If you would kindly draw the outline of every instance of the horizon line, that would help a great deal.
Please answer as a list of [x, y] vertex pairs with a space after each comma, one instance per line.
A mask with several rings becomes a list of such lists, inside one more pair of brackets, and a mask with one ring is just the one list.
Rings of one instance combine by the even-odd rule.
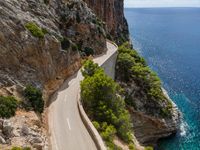
[[131, 7], [123, 7], [126, 8], [200, 8], [200, 6], [133, 6]]

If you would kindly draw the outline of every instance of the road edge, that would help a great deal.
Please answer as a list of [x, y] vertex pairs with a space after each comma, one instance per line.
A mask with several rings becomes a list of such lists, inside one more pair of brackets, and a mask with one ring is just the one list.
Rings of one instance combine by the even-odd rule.
[[107, 149], [101, 137], [96, 129], [88, 117], [86, 113], [87, 112], [85, 112], [80, 100], [80, 92], [79, 90], [77, 97], [77, 102], [79, 113], [83, 123], [88, 131], [94, 142], [98, 150], [107, 150]]
[[[82, 105], [80, 95], [80, 88], [79, 91], [77, 95], [77, 104], [79, 112], [81, 118], [83, 123], [88, 131], [94, 142], [98, 150], [107, 150], [107, 149], [102, 138], [99, 133], [90, 120], [85, 111]], [[117, 50], [118, 48], [118, 46], [113, 42], [109, 40], [106, 41], [112, 44], [116, 47]], [[106, 59], [103, 63], [99, 65], [99, 66], [103, 67], [101, 66], [109, 59]], [[109, 58], [113, 56], [113, 55], [117, 53], [117, 51], [113, 53]]]

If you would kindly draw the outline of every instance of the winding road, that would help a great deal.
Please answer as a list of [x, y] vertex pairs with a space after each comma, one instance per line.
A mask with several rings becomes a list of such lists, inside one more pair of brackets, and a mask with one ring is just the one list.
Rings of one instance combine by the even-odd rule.
[[[50, 136], [51, 146], [52, 150], [95, 150], [97, 149], [94, 142], [83, 123], [81, 119], [77, 105], [77, 97], [80, 87], [80, 82], [83, 78], [81, 74], [81, 73], [80, 69], [77, 73], [64, 82], [60, 89], [56, 92], [52, 98], [52, 102], [48, 109], [48, 119]], [[108, 61], [109, 59], [110, 58], [117, 53], [117, 47], [113, 44], [109, 42], [107, 42], [107, 50], [106, 54], [104, 54], [94, 59], [94, 62], [97, 63], [104, 68], [105, 67], [104, 63]], [[112, 67], [113, 62], [110, 63], [108, 62], [108, 67]], [[109, 68], [107, 68], [108, 75], [113, 73], [109, 73]]]

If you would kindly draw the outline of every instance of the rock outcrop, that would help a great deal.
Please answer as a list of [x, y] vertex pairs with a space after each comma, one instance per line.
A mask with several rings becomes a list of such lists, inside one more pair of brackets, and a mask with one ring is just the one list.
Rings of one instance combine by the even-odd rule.
[[[23, 87], [29, 83], [43, 90], [45, 100], [62, 84], [65, 79], [75, 73], [81, 67], [81, 57], [90, 54], [98, 55], [106, 52], [106, 38], [114, 39], [119, 44], [129, 40], [129, 34], [127, 22], [124, 16], [124, 0], [1, 0], [0, 3], [0, 95], [16, 95], [17, 91], [13, 87]], [[133, 127], [136, 138], [143, 144], [151, 144], [156, 142], [159, 138], [168, 136], [176, 131], [179, 113], [175, 107], [172, 110], [171, 118], [164, 118], [159, 116], [157, 108], [165, 107], [165, 103], [158, 105], [152, 101], [148, 101], [147, 97], [139, 98], [133, 93], [140, 90], [140, 94], [144, 95], [138, 86], [133, 83], [123, 83], [119, 81], [122, 86], [129, 94], [131, 99], [134, 99], [137, 109], [129, 108], [133, 119]], [[27, 111], [25, 114], [16, 116], [8, 120], [4, 120], [0, 119], [0, 145], [4, 145], [3, 149], [9, 149], [8, 144], [12, 145], [27, 146], [38, 149], [43, 149], [46, 144], [46, 137], [43, 131], [40, 120], [32, 111], [30, 116], [34, 115], [33, 120], [29, 115], [27, 118]]]
[[[105, 32], [101, 23], [98, 24], [96, 15], [91, 11], [83, 1], [79, 0], [52, 0], [48, 1], [38, 0], [8, 0], [4, 1], [0, 1], [0, 87], [11, 86], [17, 84], [19, 85], [32, 84], [42, 89], [45, 87], [54, 91], [58, 81], [63, 79], [65, 79], [80, 68], [81, 55], [85, 55], [88, 49], [95, 54], [100, 54], [106, 51], [106, 43]], [[25, 26], [29, 23], [34, 24], [44, 35], [44, 37], [37, 37], [38, 31], [32, 31]], [[35, 35], [31, 32], [36, 32], [36, 35]]]
[[[86, 3], [81, 0], [1, 0], [0, 3], [0, 95], [9, 96], [14, 96], [20, 101], [24, 100], [22, 93], [24, 86], [31, 84], [43, 91], [43, 96], [46, 101], [48, 98], [63, 82], [67, 78], [72, 75], [80, 68], [82, 58], [89, 54], [98, 55], [106, 52], [106, 32], [102, 23], [87, 5]], [[36, 116], [33, 118], [30, 117], [37, 114], [33, 112], [24, 112], [23, 115], [17, 115], [7, 120], [0, 120], [0, 147], [3, 149], [11, 149], [12, 146], [28, 146], [35, 149], [44, 149], [48, 141], [46, 137], [47, 133], [42, 131], [44, 129], [41, 125], [41, 119]], [[42, 118], [44, 123], [47, 118]]]
[[99, 18], [103, 20], [106, 24], [108, 34], [108, 38], [109, 36], [113, 37], [116, 42], [116, 43], [121, 44], [126, 41], [129, 40], [129, 36], [128, 25], [126, 20], [124, 16], [124, 0], [84, 0], [88, 5], [95, 13]]
[[10, 149], [14, 146], [29, 147], [37, 150], [41, 150], [47, 148], [48, 144], [48, 141], [46, 135], [45, 137], [45, 132], [41, 122], [37, 115], [33, 112], [28, 112], [18, 111], [16, 114], [16, 116], [9, 119], [1, 119], [0, 122], [0, 144], [2, 149]]
[[157, 142], [160, 138], [164, 138], [176, 133], [178, 128], [179, 120], [179, 113], [176, 107], [174, 107], [173, 110], [172, 118], [159, 118], [146, 114], [143, 112], [139, 111], [135, 111], [135, 110], [130, 108], [130, 110], [133, 126], [134, 134], [139, 142], [144, 145], [150, 145], [155, 146]]
[[155, 146], [158, 140], [158, 139], [167, 137], [177, 132], [179, 126], [180, 116], [179, 112], [176, 106], [167, 94], [167, 93], [162, 87], [162, 83], [156, 73], [151, 70], [148, 66], [145, 60], [138, 54], [136, 50], [132, 49], [130, 44], [127, 42], [122, 45], [118, 48], [119, 54], [117, 59], [116, 68], [116, 80], [124, 90], [123, 95], [128, 109], [131, 115], [132, 122], [134, 134], [137, 139], [142, 145], [146, 146], [148, 145]]
[[[146, 95], [144, 91], [138, 87], [136, 86], [130, 86], [135, 84], [133, 83], [125, 83], [119, 82], [126, 92], [129, 92], [130, 94], [128, 99], [134, 102], [135, 107], [129, 107], [129, 113], [130, 111], [132, 121], [134, 134], [137, 139], [141, 144], [146, 146], [150, 145], [155, 146], [157, 142], [160, 138], [164, 138], [176, 133], [178, 129], [180, 118], [180, 114], [178, 109], [176, 105], [171, 101], [167, 95], [166, 96], [172, 103], [172, 107], [169, 116], [164, 116], [160, 114], [160, 110], [167, 107], [167, 103], [166, 105], [165, 102], [161, 102], [161, 104], [156, 101], [150, 100], [151, 99], [146, 99]], [[138, 96], [138, 89], [142, 95]]]

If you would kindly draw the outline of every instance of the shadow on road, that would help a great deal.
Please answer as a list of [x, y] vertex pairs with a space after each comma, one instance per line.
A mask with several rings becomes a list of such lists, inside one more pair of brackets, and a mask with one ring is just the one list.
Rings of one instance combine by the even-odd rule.
[[55, 101], [56, 101], [58, 94], [59, 93], [63, 91], [64, 90], [69, 87], [69, 82], [74, 79], [77, 78], [78, 72], [78, 70], [75, 74], [66, 79], [63, 83], [59, 88], [59, 89], [54, 92], [55, 93], [51, 95], [48, 102], [47, 107], [48, 107]]

